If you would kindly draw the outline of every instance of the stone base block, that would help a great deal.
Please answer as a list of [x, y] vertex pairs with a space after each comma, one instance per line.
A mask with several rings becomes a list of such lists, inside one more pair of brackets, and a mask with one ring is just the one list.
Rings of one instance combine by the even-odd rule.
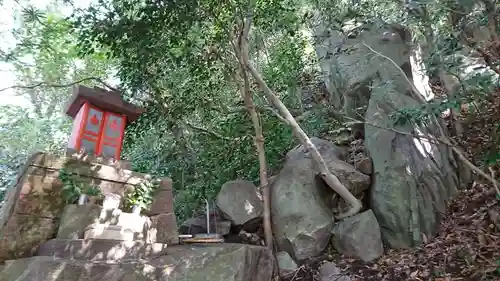
[[84, 235], [85, 227], [93, 223], [96, 223], [99, 217], [102, 207], [98, 205], [91, 204], [81, 205], [71, 204], [66, 206], [65, 206], [58, 231], [57, 238], [66, 239], [81, 239]]
[[105, 239], [109, 240], [128, 241], [134, 241], [134, 231], [130, 229], [125, 228], [121, 226], [112, 225], [96, 224], [92, 224], [85, 229], [84, 239]]

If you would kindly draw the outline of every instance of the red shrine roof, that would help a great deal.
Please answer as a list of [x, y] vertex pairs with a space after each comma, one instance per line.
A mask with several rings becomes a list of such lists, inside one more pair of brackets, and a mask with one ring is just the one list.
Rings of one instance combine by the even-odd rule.
[[85, 102], [89, 102], [90, 104], [103, 110], [119, 114], [122, 114], [126, 116], [127, 123], [130, 123], [136, 120], [142, 113], [146, 111], [145, 109], [134, 105], [123, 100], [119, 92], [106, 90], [98, 87], [91, 88], [79, 85], [73, 87], [73, 93], [65, 108], [65, 113], [74, 119], [78, 112]]

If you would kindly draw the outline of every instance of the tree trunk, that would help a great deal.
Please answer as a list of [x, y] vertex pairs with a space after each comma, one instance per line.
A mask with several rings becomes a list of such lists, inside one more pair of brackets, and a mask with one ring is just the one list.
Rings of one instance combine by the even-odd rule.
[[262, 187], [262, 195], [264, 203], [263, 220], [264, 233], [266, 246], [273, 252], [273, 236], [271, 222], [271, 207], [270, 194], [267, 173], [267, 167], [264, 144], [264, 140], [262, 128], [262, 124], [260, 123], [260, 119], [253, 101], [247, 74], [244, 64], [242, 60], [241, 51], [236, 44], [233, 43], [235, 53], [238, 58], [239, 68], [240, 75], [243, 81], [243, 85], [239, 85], [241, 95], [245, 103], [248, 112], [251, 118], [255, 133], [255, 144], [258, 155], [259, 167], [260, 184]]
[[252, 13], [249, 13], [244, 24], [243, 31], [239, 39], [239, 48], [244, 65], [248, 69], [255, 80], [264, 93], [267, 99], [279, 112], [286, 120], [291, 127], [294, 134], [304, 146], [311, 154], [319, 170], [320, 175], [328, 186], [329, 186], [342, 197], [345, 201], [351, 205], [351, 209], [345, 213], [341, 214], [336, 218], [345, 218], [356, 214], [361, 210], [362, 206], [361, 202], [341, 183], [337, 177], [330, 172], [324, 160], [319, 152], [308, 136], [302, 129], [295, 119], [286, 107], [274, 93], [270, 89], [265, 82], [258, 71], [253, 67], [249, 60], [248, 53], [248, 34], [251, 26], [252, 18]]

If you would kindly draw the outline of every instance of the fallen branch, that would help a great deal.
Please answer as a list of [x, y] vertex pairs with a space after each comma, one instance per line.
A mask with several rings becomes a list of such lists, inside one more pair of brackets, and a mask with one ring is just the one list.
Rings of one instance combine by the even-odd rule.
[[248, 36], [251, 26], [253, 18], [253, 5], [251, 4], [245, 20], [243, 30], [240, 35], [239, 40], [239, 47], [244, 65], [248, 69], [252, 76], [264, 93], [268, 101], [277, 109], [279, 114], [285, 118], [287, 122], [291, 127], [294, 134], [300, 141], [305, 148], [310, 151], [311, 155], [319, 169], [319, 175], [322, 177], [326, 184], [342, 197], [345, 201], [351, 205], [351, 209], [343, 214], [337, 216], [339, 219], [348, 217], [356, 214], [361, 210], [362, 206], [361, 202], [343, 185], [337, 177], [330, 172], [326, 163], [314, 144], [312, 143], [310, 139], [300, 126], [284, 104], [281, 101], [272, 91], [267, 85], [260, 74], [252, 64], [249, 59], [248, 50]]
[[84, 78], [65, 84], [54, 84], [43, 82], [36, 83], [31, 85], [15, 85], [8, 87], [0, 89], [0, 93], [1, 92], [11, 89], [31, 89], [39, 87], [56, 88], [65, 88], [73, 86], [80, 83], [93, 80], [103, 85], [109, 89], [113, 91], [119, 92], [119, 90], [111, 86], [105, 82], [100, 78], [96, 77], [86, 77], [88, 78]]

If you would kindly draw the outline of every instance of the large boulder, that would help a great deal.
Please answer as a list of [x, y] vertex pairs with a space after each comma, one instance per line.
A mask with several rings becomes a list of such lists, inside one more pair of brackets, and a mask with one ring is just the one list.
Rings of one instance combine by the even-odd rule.
[[[280, 249], [287, 252], [298, 261], [317, 255], [325, 249], [329, 242], [334, 221], [332, 211], [326, 202], [335, 193], [317, 177], [316, 166], [311, 157], [301, 145], [287, 153], [285, 165], [275, 180], [271, 190], [273, 229], [278, 240]], [[369, 177], [357, 171], [349, 164], [342, 161], [346, 156], [346, 151], [328, 141], [316, 138], [310, 139], [316, 146], [330, 169], [349, 189], [361, 192], [369, 187], [370, 181]]]
[[[451, 163], [452, 156], [448, 147], [434, 144], [419, 138], [411, 136], [412, 133], [423, 132], [429, 135], [436, 132], [435, 124], [430, 127], [414, 127], [409, 124], [396, 126], [391, 118], [392, 108], [405, 108], [417, 106], [418, 102], [403, 93], [408, 90], [398, 90], [395, 85], [389, 86], [380, 79], [373, 89], [372, 96], [366, 114], [367, 123], [376, 125], [377, 127], [366, 125], [365, 129], [366, 137], [365, 145], [373, 161], [374, 176], [371, 194], [371, 207], [381, 227], [383, 238], [387, 244], [393, 248], [406, 248], [419, 245], [425, 237], [432, 237], [436, 233], [441, 214], [445, 211], [446, 201], [454, 195], [458, 187], [458, 181], [455, 169]], [[395, 131], [407, 133], [401, 134]]]
[[409, 82], [415, 84], [416, 78], [423, 76], [416, 72], [417, 65], [409, 59], [416, 53], [407, 42], [412, 36], [400, 26], [390, 25], [382, 27], [367, 25], [344, 31], [348, 36], [320, 25], [315, 29], [317, 55], [325, 55], [330, 52], [330, 56], [322, 60], [321, 67], [327, 78], [326, 82], [333, 94], [351, 93], [347, 98], [362, 102], [356, 104], [357, 108], [367, 107], [366, 112], [357, 112], [357, 116], [365, 116], [364, 121], [365, 147], [373, 163], [371, 198], [371, 207], [380, 225], [383, 239], [392, 248], [406, 248], [420, 244], [423, 240], [423, 236], [430, 237], [436, 233], [440, 217], [445, 208], [445, 203], [456, 191], [459, 185], [457, 175], [458, 167], [448, 147], [431, 143], [411, 134], [422, 134], [436, 138], [440, 137], [436, 120], [430, 120], [423, 125], [415, 126], [402, 122], [395, 124], [393, 115], [401, 109], [419, 107], [422, 103], [422, 97], [427, 98], [421, 89], [425, 88], [423, 84], [415, 85], [419, 90], [416, 94]]
[[372, 261], [380, 257], [383, 253], [383, 247], [379, 225], [372, 211], [370, 210], [345, 219], [337, 223], [334, 228], [332, 241], [336, 250], [346, 255], [357, 257], [366, 262]]
[[224, 215], [231, 220], [234, 225], [241, 225], [245, 230], [252, 231], [257, 231], [262, 220], [263, 204], [258, 194], [258, 189], [252, 182], [244, 180], [234, 180], [226, 183], [222, 186], [217, 196], [217, 205]]

